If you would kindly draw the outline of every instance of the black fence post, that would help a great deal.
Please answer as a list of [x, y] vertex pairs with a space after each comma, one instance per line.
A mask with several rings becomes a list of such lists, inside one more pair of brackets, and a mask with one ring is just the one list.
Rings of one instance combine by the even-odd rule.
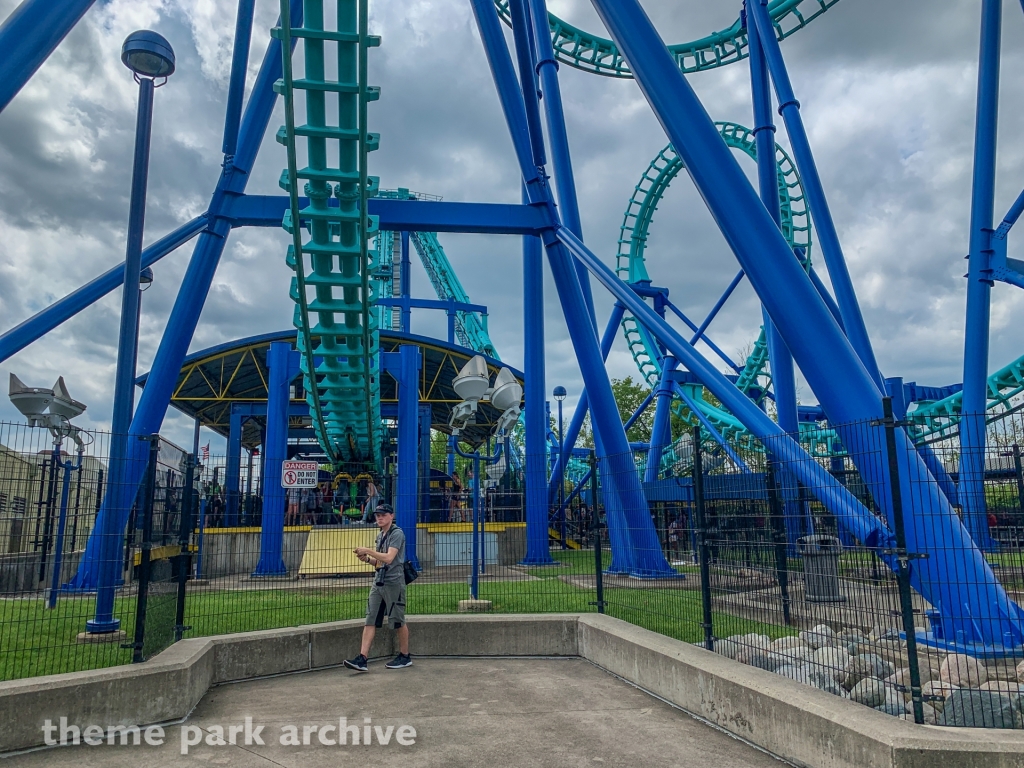
[[768, 459], [766, 463], [766, 484], [769, 503], [769, 517], [772, 534], [776, 573], [782, 602], [784, 622], [788, 626], [792, 624], [791, 615], [791, 602], [788, 586], [788, 562], [787, 551], [788, 545], [784, 517], [784, 508], [778, 488], [774, 460]]
[[914, 623], [910, 579], [910, 563], [911, 555], [907, 552], [899, 468], [895, 432], [898, 423], [894, 417], [891, 397], [883, 397], [883, 424], [885, 428], [886, 444], [896, 549], [894, 553], [898, 563], [897, 579], [903, 625], [906, 637], [912, 701], [915, 724], [924, 724], [922, 689], [916, 643], [916, 629]]
[[1012, 446], [1013, 455], [1020, 513], [1024, 514], [1024, 466], [1022, 463], [1021, 449], [1018, 443], [1014, 443]]
[[702, 604], [702, 627], [704, 631], [704, 641], [706, 649], [710, 651], [714, 650], [712, 603], [710, 579], [710, 556], [705, 509], [703, 474], [703, 460], [701, 446], [701, 426], [693, 427], [693, 477], [695, 521], [698, 533], [699, 558]]
[[56, 461], [52, 460], [48, 462], [49, 474], [47, 485], [47, 496], [45, 504], [45, 515], [43, 519], [43, 528], [40, 543], [41, 550], [38, 573], [38, 579], [41, 583], [46, 579], [47, 560], [53, 541], [53, 527], [54, 511], [58, 490], [59, 468]]
[[187, 580], [191, 571], [191, 553], [189, 548], [193, 526], [193, 511], [196, 501], [194, 487], [196, 457], [193, 453], [186, 456], [186, 470], [181, 501], [178, 540], [181, 552], [174, 560], [177, 570], [177, 586], [174, 641], [179, 641], [190, 627], [184, 625]]
[[595, 452], [591, 450], [589, 456], [591, 479], [592, 534], [594, 543], [596, 598], [596, 605], [598, 613], [603, 614], [605, 610], [603, 583], [603, 569], [600, 515], [598, 509], [599, 490], [598, 473], [598, 462]]
[[148, 598], [148, 591], [151, 573], [152, 523], [154, 500], [156, 485], [156, 474], [160, 435], [153, 435], [137, 438], [149, 442], [149, 454], [140, 513], [136, 518], [136, 527], [142, 530], [142, 539], [140, 545], [139, 583], [137, 597], [135, 630], [133, 647], [133, 663], [144, 662], [145, 623]]

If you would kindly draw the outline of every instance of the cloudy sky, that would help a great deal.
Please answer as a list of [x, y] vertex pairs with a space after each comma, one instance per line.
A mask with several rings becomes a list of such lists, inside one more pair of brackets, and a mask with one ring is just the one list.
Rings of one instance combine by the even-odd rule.
[[[961, 381], [966, 266], [980, 2], [844, 0], [782, 45], [882, 372], [933, 385]], [[178, 71], [157, 94], [145, 242], [149, 243], [204, 210], [217, 179], [234, 20], [233, 0], [114, 0], [98, 2], [0, 117], [0, 327], [9, 328], [124, 259], [137, 87], [119, 60], [120, 43], [134, 29], [154, 28], [170, 40], [178, 56]], [[371, 156], [371, 170], [386, 188], [402, 186], [454, 200], [518, 202], [520, 179], [467, 0], [373, 0], [371, 26], [384, 43], [370, 55], [371, 82], [382, 87], [382, 99], [370, 107], [371, 130], [381, 132], [381, 150]], [[667, 141], [634, 82], [597, 77], [562, 66], [561, 77], [587, 243], [613, 264], [623, 210], [643, 169]], [[290, 326], [285, 232], [274, 229], [233, 232], [191, 349]], [[688, 314], [702, 318], [738, 267], [688, 179], [679, 177], [660, 206], [647, 251], [650, 274]], [[28, 383], [47, 386], [63, 373], [74, 396], [90, 404], [83, 423], [109, 426], [120, 300], [118, 291], [1, 365], [0, 376], [13, 370]], [[511, 237], [446, 235], [442, 243], [473, 301], [490, 306], [490, 331], [504, 359], [522, 365], [521, 243]], [[1024, 144], [1014, 139], [1024, 127], [1024, 84], [1018, 79], [1024, 47], [1024, 19], [1018, 1], [1006, 0], [997, 202], [997, 222], [1024, 184]], [[644, 5], [668, 43], [699, 38], [736, 20], [739, 2], [716, 0], [645, 0]], [[138, 370], [149, 368], [191, 251], [190, 243], [156, 265], [156, 281], [144, 297]], [[750, 124], [749, 74], [745, 63], [688, 77], [714, 119]], [[1024, 352], [1024, 292], [999, 283], [993, 291], [991, 369], [1001, 367]], [[564, 384], [574, 402], [582, 382], [549, 279], [546, 292], [548, 385]], [[756, 336], [761, 317], [753, 292], [743, 284], [712, 328], [713, 339], [736, 357]], [[250, 193], [278, 194], [276, 179], [287, 160], [272, 135], [283, 119], [279, 104], [249, 185]], [[276, 0], [259, 0], [248, 79], [251, 87], [277, 13]], [[550, 8], [578, 26], [599, 32], [602, 28], [588, 0], [557, 0]], [[608, 364], [612, 376], [636, 375], [632, 361], [620, 340]], [[444, 316], [413, 316], [413, 332], [444, 335]], [[187, 446], [191, 430], [186, 420], [169, 414], [164, 434]], [[415, 266], [413, 292], [430, 295], [426, 275]], [[0, 20], [12, 12], [19, 0], [0, 0]], [[606, 317], [612, 302], [598, 289], [599, 315]], [[17, 412], [2, 398], [0, 419], [14, 419]], [[1011, 239], [1011, 254], [1021, 258], [1022, 248]], [[800, 400], [815, 401], [804, 384]]]

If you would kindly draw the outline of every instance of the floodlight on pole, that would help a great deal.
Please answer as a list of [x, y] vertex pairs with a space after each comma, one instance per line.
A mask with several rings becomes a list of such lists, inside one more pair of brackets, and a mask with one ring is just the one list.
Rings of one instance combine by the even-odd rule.
[[[11, 372], [9, 383], [9, 399], [27, 419], [30, 427], [46, 427], [52, 435], [51, 471], [63, 470], [61, 493], [56, 539], [52, 549], [53, 557], [51, 572], [51, 584], [47, 604], [50, 609], [56, 608], [59, 592], [69, 500], [70, 474], [82, 468], [86, 441], [80, 428], [72, 424], [70, 420], [84, 413], [87, 406], [71, 396], [61, 375], [52, 388], [29, 387]], [[76, 461], [65, 461], [63, 457], [63, 441], [66, 436], [72, 438], [78, 446]], [[49, 532], [43, 536], [42, 563], [46, 563], [50, 543]], [[46, 531], [50, 530], [50, 514], [48, 510]]]

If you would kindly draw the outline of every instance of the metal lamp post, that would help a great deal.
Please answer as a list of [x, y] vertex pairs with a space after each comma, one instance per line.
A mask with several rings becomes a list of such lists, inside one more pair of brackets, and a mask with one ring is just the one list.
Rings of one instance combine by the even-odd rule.
[[[142, 272], [141, 259], [149, 162], [154, 89], [165, 82], [175, 69], [174, 52], [167, 40], [155, 32], [143, 30], [130, 34], [122, 46], [121, 61], [132, 71], [139, 88], [139, 99], [125, 266], [113, 408], [109, 493], [114, 496], [125, 479], [124, 465], [128, 452], [126, 443], [134, 408], [134, 385]], [[118, 578], [117, 570], [124, 530], [103, 530], [95, 617], [87, 623], [87, 631], [92, 634], [114, 633], [121, 623], [113, 617], [114, 592]]]
[[565, 457], [564, 452], [563, 409], [563, 402], [567, 395], [567, 391], [562, 385], [554, 387], [553, 396], [558, 404], [558, 434], [559, 446], [558, 465], [559, 469], [558, 504], [561, 545], [562, 549], [566, 549], [565, 510], [563, 506]]

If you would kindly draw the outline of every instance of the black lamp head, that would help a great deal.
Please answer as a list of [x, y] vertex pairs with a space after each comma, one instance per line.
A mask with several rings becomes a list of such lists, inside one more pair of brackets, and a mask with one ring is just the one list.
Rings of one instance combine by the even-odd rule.
[[560, 385], [555, 387], [553, 391], [553, 395], [556, 400], [561, 401], [565, 399], [567, 395], [567, 390], [562, 386]]
[[149, 30], [140, 30], [129, 35], [123, 44], [121, 56], [122, 62], [138, 76], [149, 78], [166, 78], [175, 71], [175, 57], [172, 47], [164, 37], [157, 33]]

